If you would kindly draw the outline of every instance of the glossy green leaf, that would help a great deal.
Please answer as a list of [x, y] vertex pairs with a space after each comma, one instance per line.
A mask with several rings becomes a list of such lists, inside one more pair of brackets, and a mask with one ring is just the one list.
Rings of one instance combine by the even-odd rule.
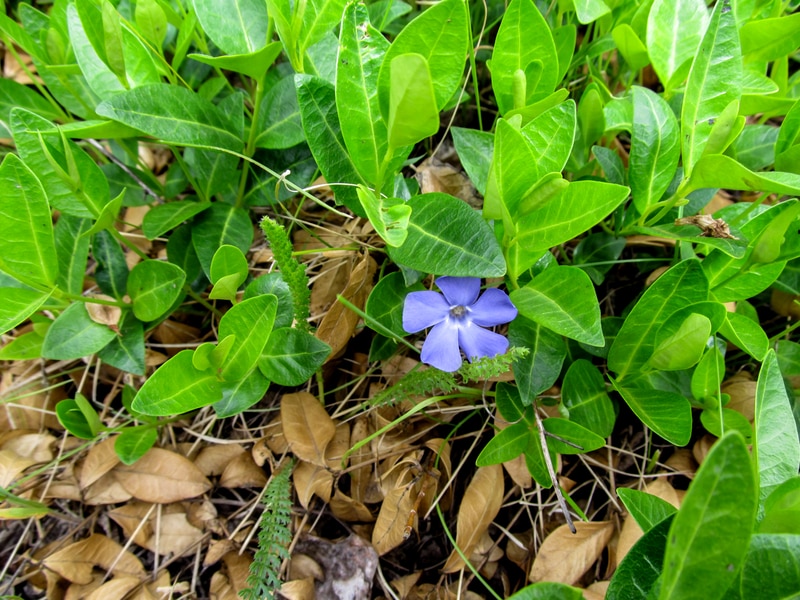
[[294, 77], [288, 75], [272, 86], [264, 96], [258, 115], [258, 121], [255, 126], [258, 132], [255, 142], [256, 147], [274, 149], [285, 149], [296, 145], [305, 140], [297, 98]]
[[193, 4], [198, 19], [203, 29], [212, 41], [227, 54], [242, 54], [251, 53], [264, 47], [267, 42], [267, 36], [268, 16], [266, 3], [258, 0], [193, 0]]
[[780, 17], [752, 20], [742, 25], [740, 32], [742, 52], [748, 62], [773, 61], [794, 53], [800, 45], [800, 13]]
[[604, 438], [610, 435], [613, 429], [616, 417], [613, 404], [606, 390], [605, 380], [599, 370], [587, 360], [579, 359], [571, 364], [564, 378], [562, 386], [562, 405], [568, 412], [569, 419], [579, 424]]
[[258, 295], [269, 294], [276, 296], [278, 304], [274, 325], [274, 329], [290, 326], [294, 318], [292, 304], [293, 303], [291, 292], [281, 273], [277, 272], [265, 274], [253, 280], [246, 286], [243, 298], [245, 300]]
[[800, 144], [800, 101], [797, 101], [787, 113], [779, 129], [778, 136], [775, 142], [774, 150], [775, 154], [775, 170], [788, 171], [797, 173], [800, 169], [797, 165], [797, 161], [792, 159], [796, 158]]
[[650, 60], [665, 89], [670, 90], [682, 83], [688, 71], [688, 65], [696, 53], [708, 25], [709, 15], [704, 0], [654, 0], [647, 19], [647, 44]]
[[4, 333], [17, 326], [28, 318], [39, 309], [50, 296], [50, 293], [41, 292], [34, 290], [15, 287], [0, 287], [0, 333]]
[[336, 186], [338, 182], [367, 184], [360, 175], [344, 143], [336, 107], [334, 86], [320, 78], [302, 75], [295, 75], [298, 103], [300, 108], [303, 127], [310, 148], [318, 165], [327, 182], [331, 184], [337, 200], [361, 216], [365, 216], [358, 200], [355, 189], [349, 186]]
[[758, 525], [758, 532], [763, 533], [773, 533], [782, 534], [786, 533], [796, 535], [800, 534], [800, 475], [787, 480], [770, 493], [764, 504], [764, 515]]
[[600, 323], [600, 311], [593, 285], [587, 274], [578, 268], [566, 266], [555, 266], [544, 271], [525, 286], [511, 292], [510, 298], [523, 316], [569, 338], [594, 346], [602, 346], [604, 341]]
[[151, 43], [159, 52], [167, 34], [168, 20], [165, 12], [156, 0], [138, 0], [136, 4], [134, 15], [136, 25], [147, 41]]
[[67, 360], [80, 358], [96, 353], [109, 343], [116, 335], [108, 326], [92, 321], [83, 303], [74, 303], [59, 315], [48, 330], [43, 344], [42, 353], [43, 357], [58, 360]]
[[17, 155], [8, 153], [0, 166], [0, 268], [8, 274], [24, 282], [46, 286], [51, 286], [55, 283], [59, 273], [58, 259], [55, 246], [52, 219], [44, 189], [35, 175]]
[[705, 398], [720, 396], [720, 386], [725, 373], [725, 363], [723, 355], [716, 346], [707, 350], [692, 374], [691, 387], [694, 398], [699, 401]]
[[330, 347], [310, 333], [288, 327], [273, 330], [265, 347], [258, 364], [261, 373], [271, 381], [283, 386], [295, 386], [300, 385], [309, 379], [321, 366], [330, 354]]
[[522, 128], [521, 132], [529, 144], [534, 156], [534, 160], [540, 175], [550, 172], [559, 172], [563, 170], [569, 158], [577, 131], [576, 109], [574, 101], [566, 100], [548, 108], [534, 118]]
[[96, 412], [85, 397], [78, 393], [74, 399], [69, 399], [61, 400], [56, 406], [56, 414], [60, 423], [73, 435], [79, 438], [90, 440], [95, 438], [102, 428], [102, 425]]
[[700, 467], [671, 526], [666, 549], [659, 598], [664, 599], [693, 597], [710, 599], [723, 598], [743, 563], [753, 528], [757, 498], [756, 485], [748, 451], [741, 435], [734, 432], [727, 434], [714, 445]]
[[657, 434], [669, 442], [678, 446], [684, 446], [689, 442], [692, 430], [692, 413], [690, 403], [684, 396], [671, 392], [654, 389], [626, 388], [622, 387], [612, 380], [615, 388], [640, 420]]
[[453, 142], [461, 163], [464, 169], [475, 187], [482, 195], [486, 195], [486, 183], [489, 176], [489, 171], [492, 160], [494, 145], [494, 134], [466, 128], [454, 127], [450, 130], [453, 138]]
[[263, 399], [270, 383], [258, 370], [254, 370], [246, 377], [239, 381], [221, 383], [222, 397], [212, 405], [218, 419], [227, 418], [238, 414], [256, 404]]
[[555, 417], [544, 419], [543, 425], [546, 432], [551, 435], [547, 437], [547, 444], [551, 450], [560, 454], [570, 454], [568, 455], [587, 453], [599, 449], [605, 445], [605, 440], [589, 429], [567, 419]]
[[169, 202], [155, 206], [145, 214], [142, 224], [142, 231], [148, 240], [153, 240], [181, 224], [183, 222], [202, 212], [211, 206], [211, 202], [199, 202], [191, 200], [179, 200], [173, 202]]
[[626, 22], [615, 27], [612, 31], [612, 36], [619, 51], [632, 70], [637, 71], [650, 64], [650, 59], [646, 47], [633, 28]]
[[154, 427], [147, 425], [136, 426], [124, 428], [116, 438], [114, 442], [114, 448], [115, 452], [119, 458], [124, 464], [129, 465], [133, 464], [147, 452], [156, 442], [158, 435], [158, 430]]
[[0, 349], [0, 360], [28, 360], [41, 357], [41, 351], [44, 338], [42, 334], [34, 330], [17, 336], [6, 343]]
[[397, 198], [379, 198], [372, 190], [360, 185], [357, 190], [360, 203], [376, 232], [389, 246], [396, 247], [401, 246], [407, 238], [407, 229], [412, 209], [404, 200]]
[[370, 25], [367, 9], [363, 4], [350, 4], [345, 11], [339, 38], [340, 47], [337, 61], [336, 80], [336, 105], [342, 129], [342, 135], [352, 160], [364, 178], [375, 185], [380, 185], [379, 176], [381, 165], [387, 151], [388, 136], [386, 123], [381, 116], [378, 94], [378, 78], [381, 65], [389, 44], [379, 31]]
[[200, 54], [190, 54], [189, 58], [211, 66], [244, 74], [256, 80], [264, 79], [265, 74], [283, 49], [281, 43], [276, 41], [268, 44], [262, 48], [253, 52], [241, 54], [234, 54], [219, 56], [211, 56]]
[[[553, 484], [546, 465], [543, 451], [538, 433], [534, 435], [529, 436], [527, 449], [525, 449], [524, 458], [529, 472], [535, 481], [544, 488], [550, 488]], [[549, 458], [555, 470], [557, 455], [548, 447]]]
[[243, 283], [246, 279], [249, 272], [249, 266], [246, 258], [240, 249], [232, 245], [224, 244], [218, 248], [213, 257], [210, 269], [210, 280], [214, 285], [222, 278], [228, 276], [233, 275], [238, 282], [234, 289]]
[[677, 512], [676, 508], [666, 501], [656, 496], [645, 492], [627, 488], [617, 488], [617, 493], [628, 511], [642, 530], [646, 533], [663, 521]]
[[[501, 115], [525, 106], [516, 106], [514, 98], [515, 74], [519, 71], [526, 74], [523, 97], [524, 105], [531, 104], [553, 92], [558, 82], [558, 70], [554, 67], [560, 63], [550, 28], [540, 12], [531, 0], [513, 0], [508, 6], [497, 34], [491, 60], [487, 62], [491, 71], [493, 92]], [[538, 78], [528, 77], [537, 61], [540, 65]], [[545, 64], [547, 68], [540, 67]]]
[[769, 346], [769, 342], [767, 337], [760, 325], [743, 315], [736, 313], [728, 312], [726, 315], [726, 321], [720, 329], [720, 334], [734, 344], [758, 360], [763, 360], [767, 352]]
[[629, 164], [629, 178], [634, 204], [640, 213], [644, 213], [653, 204], [659, 201], [674, 177], [680, 153], [680, 134], [677, 120], [671, 108], [659, 95], [643, 87], [635, 86], [632, 88], [633, 108], [633, 126]]
[[246, 377], [255, 366], [264, 350], [272, 330], [277, 309], [277, 298], [270, 294], [254, 296], [235, 305], [221, 318], [218, 329], [218, 338], [223, 339], [230, 335], [236, 335], [236, 344], [229, 354], [221, 371], [222, 378], [229, 382], [238, 381]]
[[778, 172], [761, 172], [755, 173], [733, 159], [724, 155], [706, 155], [699, 160], [693, 172], [689, 182], [689, 190], [711, 187], [723, 187], [727, 189], [772, 192], [789, 195], [800, 195], [800, 175], [794, 173]]
[[407, 54], [417, 54], [423, 57], [428, 65], [435, 98], [435, 107], [437, 111], [443, 109], [456, 91], [461, 82], [468, 49], [468, 22], [466, 4], [461, 0], [444, 0], [431, 6], [407, 25], [395, 39], [386, 54], [380, 70], [378, 87], [381, 111], [384, 116], [389, 117], [391, 90], [391, 64], [396, 57]]
[[531, 426], [524, 420], [511, 425], [506, 428], [496, 432], [495, 436], [486, 444], [476, 460], [476, 465], [480, 467], [503, 463], [514, 459], [524, 452], [531, 436], [539, 436], [536, 432], [531, 430]]
[[125, 297], [129, 272], [125, 257], [119, 243], [107, 230], [96, 233], [92, 242], [92, 256], [98, 262], [95, 271], [95, 280], [103, 292], [120, 300]]
[[800, 465], [800, 445], [797, 428], [792, 409], [774, 351], [770, 350], [764, 359], [758, 381], [756, 393], [753, 444], [753, 454], [758, 476], [759, 497], [759, 511], [761, 514], [766, 499], [773, 490], [789, 479], [797, 475]]
[[735, 410], [724, 407], [711, 407], [703, 410], [700, 415], [700, 419], [703, 426], [708, 432], [717, 437], [721, 437], [724, 432], [734, 430], [738, 432], [742, 435], [746, 442], [750, 442], [752, 435], [752, 427], [750, 423], [742, 413]]
[[677, 310], [687, 305], [706, 301], [708, 297], [708, 283], [698, 260], [689, 260], [678, 263], [663, 274], [648, 288], [629, 314], [610, 349], [608, 359], [609, 368], [617, 374], [618, 379], [622, 380], [628, 375], [642, 369], [655, 349], [655, 334], [667, 318]]
[[520, 394], [519, 389], [515, 386], [505, 382], [501, 382], [497, 384], [495, 401], [497, 408], [502, 418], [511, 423], [518, 421], [522, 418], [526, 408], [530, 403], [526, 405], [523, 401]]
[[697, 244], [717, 249], [731, 257], [740, 258], [744, 256], [747, 248], [747, 240], [742, 237], [740, 232], [731, 232], [735, 239], [705, 237], [701, 228], [693, 225], [677, 225], [673, 223], [662, 223], [656, 226], [648, 227], [638, 227], [632, 228], [636, 233]]
[[673, 518], [668, 517], [648, 531], [634, 544], [617, 568], [606, 591], [606, 600], [646, 600], [653, 589], [662, 571], [662, 565], [668, 534]]
[[740, 43], [734, 15], [727, 4], [721, 2], [716, 5], [699, 50], [696, 54], [690, 71], [683, 102], [681, 116], [682, 153], [684, 173], [689, 176], [702, 154], [714, 123], [730, 103], [741, 97], [742, 64]]
[[98, 352], [98, 356], [103, 362], [123, 371], [141, 376], [145, 376], [145, 348], [144, 329], [142, 323], [130, 312], [126, 311], [119, 323], [119, 333], [103, 348]]
[[146, 260], [138, 264], [131, 270], [127, 283], [127, 291], [132, 300], [133, 311], [137, 318], [143, 321], [153, 321], [163, 316], [183, 294], [183, 285], [186, 279], [186, 275], [181, 268], [169, 262], [153, 260]]
[[740, 100], [737, 98], [730, 102], [720, 114], [713, 124], [709, 133], [707, 142], [702, 152], [703, 155], [717, 154], [721, 154], [726, 151], [729, 147], [740, 135], [744, 128], [746, 120], [744, 116], [739, 116]]
[[218, 248], [227, 244], [234, 246], [244, 253], [248, 252], [253, 240], [254, 233], [252, 224], [247, 211], [224, 203], [214, 203], [209, 209], [204, 212], [192, 229], [192, 242], [203, 270], [210, 277], [211, 263]]
[[444, 193], [432, 193], [416, 196], [407, 203], [412, 209], [407, 238], [403, 245], [390, 251], [391, 257], [397, 262], [407, 267], [432, 274], [465, 277], [499, 277], [505, 273], [505, 259], [492, 231], [477, 211], [464, 202]]
[[551, 582], [541, 582], [526, 586], [516, 593], [509, 597], [509, 600], [581, 600], [583, 597], [581, 590], [564, 584]]
[[231, 118], [223, 113], [213, 104], [199, 95], [183, 87], [161, 84], [141, 86], [117, 95], [97, 107], [98, 114], [120, 122], [166, 142], [181, 145], [206, 145], [239, 152], [243, 149], [243, 142], [235, 132], [236, 128]]
[[133, 409], [145, 415], [158, 416], [170, 416], [190, 411], [213, 403], [222, 398], [222, 392], [220, 384], [213, 372], [197, 370], [192, 364], [193, 350], [182, 350], [158, 368], [145, 382], [136, 395], [132, 405]]
[[439, 118], [431, 73], [425, 57], [419, 54], [410, 53], [392, 57], [389, 65], [390, 79], [390, 92], [388, 116], [388, 137], [389, 147], [393, 150], [412, 145], [435, 134], [439, 128]]
[[510, 252], [516, 252], [518, 256], [514, 265], [514, 275], [518, 275], [535, 263], [546, 250], [571, 239], [589, 229], [611, 213], [627, 196], [629, 191], [627, 187], [595, 181], [583, 180], [572, 182], [545, 204], [525, 214], [519, 221], [516, 235], [510, 242]]
[[758, 534], [751, 537], [741, 576], [740, 597], [745, 599], [772, 600], [779, 600], [796, 597], [800, 586], [800, 535], [778, 535]]
[[602, 0], [572, 0], [575, 10], [578, 22], [585, 25], [593, 22], [611, 12], [607, 4]]
[[303, 23], [300, 38], [300, 51], [304, 52], [321, 40], [335, 26], [340, 22], [347, 2], [346, 0], [310, 0], [302, 14]]
[[526, 197], [533, 192], [543, 174], [539, 170], [533, 148], [520, 131], [503, 118], [497, 122], [494, 143], [494, 148], [487, 186], [486, 197], [483, 208], [484, 218], [503, 219], [507, 227], [513, 228], [513, 217], [517, 217], [519, 207]]
[[662, 340], [658, 340], [652, 356], [649, 361], [649, 365], [654, 368], [665, 371], [683, 370], [690, 368], [699, 362], [706, 348], [712, 328], [709, 318], [702, 314], [692, 313], [685, 318], [677, 331]]
[[529, 352], [527, 356], [514, 360], [513, 367], [515, 378], [523, 404], [530, 405], [538, 394], [551, 387], [555, 382], [559, 375], [566, 356], [566, 348], [562, 337], [549, 329], [522, 316], [518, 316], [509, 326], [508, 336], [511, 346], [528, 348]]

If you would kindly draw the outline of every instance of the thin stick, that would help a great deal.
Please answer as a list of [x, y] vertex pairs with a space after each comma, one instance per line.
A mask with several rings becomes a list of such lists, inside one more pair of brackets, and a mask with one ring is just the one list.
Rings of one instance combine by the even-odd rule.
[[533, 412], [535, 417], [541, 446], [545, 463], [560, 507], [565, 517], [567, 524], [574, 535], [577, 531], [573, 522], [559, 485], [556, 476], [553, 466], [551, 462], [546, 437], [546, 433], [541, 419], [538, 412], [535, 408]]

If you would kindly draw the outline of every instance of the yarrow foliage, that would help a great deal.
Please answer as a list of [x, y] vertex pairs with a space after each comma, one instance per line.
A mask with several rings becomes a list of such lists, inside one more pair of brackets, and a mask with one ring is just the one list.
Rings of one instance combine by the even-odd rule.
[[410, 333], [415, 333], [431, 327], [422, 349], [421, 358], [422, 362], [448, 372], [456, 371], [462, 364], [461, 349], [471, 363], [475, 358], [492, 357], [507, 352], [509, 344], [507, 338], [484, 328], [511, 322], [517, 315], [517, 311], [506, 293], [496, 288], [490, 288], [480, 295], [480, 278], [439, 277], [435, 282], [442, 292], [425, 291], [409, 293], [405, 300], [403, 312], [403, 328]]

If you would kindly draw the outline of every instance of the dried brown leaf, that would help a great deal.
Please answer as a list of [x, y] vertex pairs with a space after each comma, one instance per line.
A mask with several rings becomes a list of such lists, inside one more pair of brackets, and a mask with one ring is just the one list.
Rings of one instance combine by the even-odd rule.
[[42, 561], [45, 566], [70, 582], [81, 584], [89, 584], [92, 580], [92, 570], [96, 567], [100, 569], [107, 570], [113, 566], [112, 573], [119, 575], [128, 575], [138, 578], [145, 576], [144, 567], [138, 559], [119, 544], [104, 535], [94, 534], [79, 542], [74, 543], [50, 555]]
[[195, 466], [207, 477], [216, 476], [220, 475], [231, 461], [245, 452], [245, 448], [239, 444], [215, 444], [204, 447], [200, 452], [194, 462]]
[[573, 585], [599, 558], [614, 533], [614, 523], [609, 522], [575, 522], [577, 533], [573, 534], [566, 524], [557, 528], [544, 540], [534, 561], [529, 576], [530, 582], [548, 581]]
[[293, 484], [298, 496], [298, 500], [305, 509], [307, 510], [311, 499], [315, 494], [325, 502], [329, 502], [331, 498], [333, 483], [333, 476], [328, 470], [308, 462], [300, 462], [294, 469], [292, 476]]
[[113, 471], [114, 475], [124, 488], [136, 498], [148, 502], [165, 504], [199, 496], [211, 488], [211, 484], [198, 468], [188, 459], [174, 452], [159, 448], [152, 448], [133, 465], [118, 464]]
[[88, 505], [97, 505], [116, 504], [126, 502], [132, 498], [132, 494], [125, 489], [112, 473], [107, 473], [83, 491], [83, 501]]
[[122, 575], [114, 578], [101, 585], [88, 595], [81, 596], [82, 600], [103, 600], [122, 599], [142, 582], [140, 579], [132, 576]]
[[333, 438], [326, 448], [325, 457], [327, 467], [334, 472], [338, 472], [342, 470], [342, 458], [347, 451], [351, 447], [350, 434], [350, 427], [349, 423], [336, 423], [336, 432]]
[[28, 458], [24, 458], [12, 451], [3, 449], [5, 450], [0, 450], [0, 485], [4, 488], [8, 488], [12, 482], [16, 479], [29, 467], [38, 463]]
[[[118, 324], [122, 315], [122, 310], [119, 306], [114, 306], [89, 302], [85, 304], [90, 319], [95, 322], [107, 326], [119, 334]], [[112, 297], [102, 294], [89, 295], [90, 298], [109, 301], [116, 301]]]
[[313, 578], [302, 579], [289, 581], [282, 583], [280, 593], [288, 600], [315, 600], [316, 594], [315, 582]]
[[49, 434], [43, 433], [26, 433], [22, 432], [5, 441], [2, 445], [2, 449], [14, 452], [21, 457], [29, 459], [37, 463], [42, 463], [51, 461], [54, 457], [53, 450], [53, 446], [56, 441], [55, 437]]
[[319, 401], [307, 391], [283, 395], [281, 402], [281, 418], [284, 434], [293, 453], [300, 459], [322, 467], [326, 467], [325, 456], [326, 447], [334, 437], [336, 432], [336, 426]]
[[330, 501], [330, 507], [333, 514], [339, 519], [346, 522], [370, 522], [375, 519], [371, 512], [364, 504], [353, 499], [343, 493], [337, 489]]
[[[317, 338], [331, 346], [331, 352], [328, 361], [337, 356], [344, 349], [354, 332], [360, 317], [339, 302], [335, 302], [320, 323], [316, 333]], [[363, 258], [352, 271], [347, 286], [341, 293], [343, 297], [358, 308], [363, 310], [367, 298], [372, 288], [373, 277], [377, 268], [377, 263], [369, 254], [365, 254]]]
[[[499, 465], [478, 468], [462, 499], [457, 518], [457, 525], [456, 544], [466, 556], [470, 556], [491, 523], [499, 511], [504, 493], [504, 485], [503, 470]], [[442, 571], [449, 574], [464, 567], [464, 561], [455, 550], [450, 555]]]
[[232, 551], [223, 556], [222, 560], [225, 566], [228, 578], [233, 588], [237, 595], [244, 589], [248, 587], [246, 580], [249, 574], [250, 565], [253, 561], [252, 557], [248, 554], [240, 555], [237, 551]]
[[114, 449], [115, 438], [110, 437], [92, 446], [83, 462], [78, 478], [81, 489], [85, 489], [97, 481], [104, 475], [121, 462]]
[[413, 489], [416, 486], [402, 485], [388, 491], [383, 501], [373, 530], [372, 543], [378, 553], [382, 555], [397, 547], [403, 542], [406, 525], [415, 501]]
[[219, 485], [224, 488], [246, 488], [250, 487], [263, 488], [267, 482], [266, 476], [262, 468], [256, 465], [250, 453], [243, 452], [229, 462], [225, 468], [220, 478]]
[[584, 600], [605, 600], [607, 589], [610, 583], [609, 581], [599, 581], [593, 583], [583, 591]]

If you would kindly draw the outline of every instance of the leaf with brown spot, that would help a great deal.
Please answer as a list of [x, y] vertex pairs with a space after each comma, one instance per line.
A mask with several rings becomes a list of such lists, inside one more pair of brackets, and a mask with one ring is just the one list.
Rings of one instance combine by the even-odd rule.
[[[492, 465], [485, 467], [479, 467], [465, 492], [458, 512], [457, 525], [456, 544], [466, 556], [470, 556], [499, 511], [501, 506], [504, 493], [504, 480], [501, 465]], [[465, 566], [464, 561], [455, 550], [450, 555], [442, 570], [445, 574], [457, 571]]]
[[336, 426], [323, 407], [315, 397], [306, 391], [284, 395], [281, 401], [281, 420], [285, 437], [293, 453], [300, 459], [322, 467], [326, 467], [325, 452], [327, 446], [334, 437], [336, 432]]
[[63, 578], [71, 582], [81, 584], [89, 584], [92, 580], [92, 572], [95, 567], [106, 570], [113, 566], [112, 573], [116, 574], [133, 576], [139, 578], [145, 575], [144, 567], [138, 559], [119, 544], [104, 535], [94, 534], [85, 539], [69, 545], [45, 558], [42, 562], [49, 569], [57, 573]]
[[578, 581], [600, 557], [604, 549], [613, 536], [615, 524], [608, 522], [574, 522], [577, 531], [574, 535], [566, 524], [559, 527], [544, 540], [534, 561], [529, 576], [531, 582], [547, 581], [572, 585]]
[[[336, 302], [331, 307], [319, 325], [316, 334], [317, 338], [331, 346], [331, 353], [328, 357], [328, 361], [337, 356], [346, 346], [353, 334], [360, 317], [345, 306], [340, 302]], [[372, 288], [374, 275], [377, 268], [377, 263], [369, 254], [365, 254], [364, 258], [358, 263], [351, 273], [348, 284], [341, 294], [345, 299], [358, 308], [363, 310], [367, 298]]]
[[174, 452], [159, 448], [152, 448], [137, 461], [131, 465], [119, 464], [112, 472], [121, 485], [137, 499], [149, 502], [166, 504], [202, 495], [211, 488], [211, 483], [190, 460]]

